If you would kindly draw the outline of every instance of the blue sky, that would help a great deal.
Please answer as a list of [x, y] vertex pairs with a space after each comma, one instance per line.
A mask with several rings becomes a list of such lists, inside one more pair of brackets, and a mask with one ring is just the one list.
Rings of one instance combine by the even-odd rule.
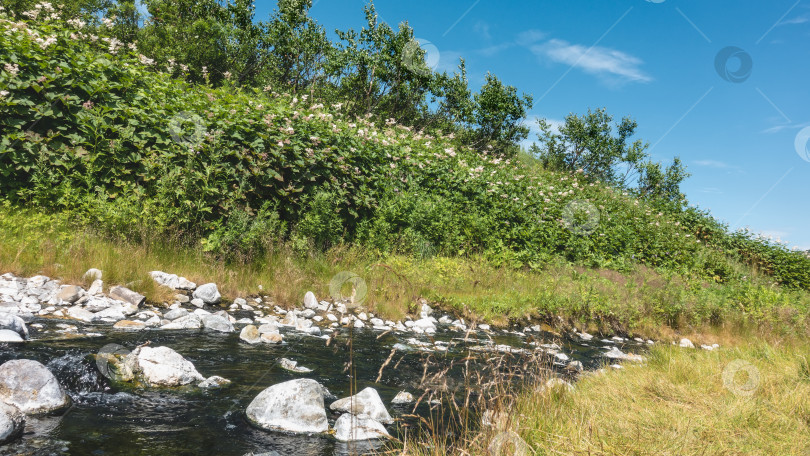
[[[757, 2], [714, 0], [631, 0], [501, 1], [491, 0], [427, 1], [377, 0], [379, 18], [393, 26], [407, 20], [440, 70], [455, 70], [459, 57], [465, 58], [472, 87], [478, 89], [488, 71], [535, 97], [532, 119], [539, 116], [559, 123], [569, 112], [584, 113], [589, 108], [604, 107], [617, 118], [629, 115], [638, 121], [637, 137], [649, 142], [653, 158], [667, 162], [678, 154], [693, 175], [682, 186], [690, 203], [708, 210], [733, 227], [747, 227], [804, 249], [810, 249], [810, 206], [805, 199], [810, 189], [810, 154], [807, 147], [810, 130], [810, 0], [773, 0]], [[316, 0], [311, 14], [328, 30], [363, 27], [363, 0]], [[256, 19], [265, 20], [277, 4], [272, 1], [258, 1]]]

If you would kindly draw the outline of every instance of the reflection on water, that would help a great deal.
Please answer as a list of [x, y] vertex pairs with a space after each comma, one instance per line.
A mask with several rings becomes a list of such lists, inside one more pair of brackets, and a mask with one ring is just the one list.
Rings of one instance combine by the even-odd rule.
[[[403, 344], [411, 335], [400, 337], [392, 333], [377, 339], [378, 334], [362, 331], [352, 335], [351, 354], [348, 334], [338, 337], [328, 345], [320, 338], [287, 331], [284, 345], [247, 345], [239, 341], [238, 334], [154, 331], [131, 333], [111, 331], [108, 327], [94, 326], [85, 330], [101, 333], [100, 337], [60, 339], [47, 330], [32, 331], [32, 340], [20, 346], [0, 346], [0, 363], [17, 358], [36, 359], [49, 367], [74, 400], [73, 406], [61, 417], [28, 418], [23, 440], [0, 448], [0, 454], [49, 455], [244, 455], [252, 452], [285, 455], [328, 455], [361, 454], [373, 450], [379, 442], [343, 444], [325, 435], [297, 436], [263, 431], [249, 426], [243, 412], [254, 397], [269, 386], [287, 380], [304, 377], [317, 380], [338, 398], [351, 394], [348, 364], [352, 358], [356, 391], [368, 386], [376, 388], [387, 405], [400, 390], [408, 390], [418, 397], [420, 392], [415, 389], [422, 379], [426, 355], [438, 366], [460, 359], [470, 353], [460, 345], [445, 352], [426, 354], [416, 350], [397, 352], [383, 373], [379, 383], [373, 383], [395, 344]], [[107, 344], [116, 343], [131, 349], [148, 341], [154, 346], [169, 346], [191, 361], [203, 376], [219, 375], [232, 381], [231, 385], [222, 389], [202, 390], [195, 388], [152, 390], [116, 388], [99, 372], [91, 356]], [[570, 341], [563, 345], [564, 352], [590, 368], [601, 362], [598, 346], [588, 347]], [[276, 363], [283, 356], [315, 370], [307, 374], [296, 374], [281, 369]], [[495, 342], [524, 347], [525, 340], [515, 334], [495, 338]], [[459, 368], [447, 371], [449, 383], [463, 384]], [[388, 405], [393, 416], [411, 413], [411, 409]], [[457, 332], [436, 335], [435, 340], [454, 342]], [[38, 320], [49, 328], [54, 328], [55, 320]], [[338, 417], [327, 409], [331, 425]], [[396, 425], [388, 428], [396, 436]]]

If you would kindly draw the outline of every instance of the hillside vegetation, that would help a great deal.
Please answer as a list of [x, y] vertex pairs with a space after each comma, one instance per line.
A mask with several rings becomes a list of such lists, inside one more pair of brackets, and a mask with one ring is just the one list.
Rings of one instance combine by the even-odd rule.
[[[61, 214], [59, 222], [113, 241], [147, 245], [174, 245], [189, 251], [201, 250], [205, 258], [259, 267], [279, 252], [302, 257], [354, 246], [370, 259], [396, 256], [418, 262], [445, 257], [523, 274], [584, 266], [627, 273], [646, 267], [668, 281], [683, 281], [691, 296], [660, 303], [654, 320], [674, 324], [681, 319], [679, 308], [701, 309], [688, 315], [691, 322], [719, 322], [727, 311], [762, 316], [762, 309], [781, 309], [789, 300], [796, 306], [787, 319], [804, 321], [806, 299], [792, 299], [782, 288], [810, 290], [810, 258], [744, 232], [732, 232], [704, 212], [687, 206], [676, 189], [649, 193], [597, 177], [600, 173], [575, 167], [562, 172], [548, 158], [564, 159], [559, 149], [534, 151], [541, 159], [516, 151], [504, 138], [480, 140], [484, 124], [445, 123], [442, 129], [368, 112], [357, 116], [356, 101], [325, 100], [301, 91], [245, 85], [226, 74], [215, 83], [203, 75], [200, 81], [173, 66], [162, 65], [114, 37], [115, 26], [91, 25], [45, 4], [20, 14], [0, 13], [0, 118], [0, 187], [7, 217], [24, 208]], [[530, 288], [497, 299], [540, 309], [554, 290], [539, 295]], [[700, 288], [719, 287], [719, 297], [712, 306], [701, 306]], [[459, 305], [482, 298], [472, 290], [444, 300]], [[609, 307], [590, 317], [611, 318]], [[514, 94], [514, 89], [501, 85], [497, 92]], [[649, 314], [652, 304], [645, 303], [639, 312]], [[628, 130], [617, 124], [623, 142]]]

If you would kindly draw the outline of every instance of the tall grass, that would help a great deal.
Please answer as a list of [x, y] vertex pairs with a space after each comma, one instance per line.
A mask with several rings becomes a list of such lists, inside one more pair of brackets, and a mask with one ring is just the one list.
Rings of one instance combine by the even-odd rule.
[[[498, 393], [475, 405], [492, 412], [486, 422], [446, 407], [445, 413], [458, 413], [470, 420], [467, 431], [451, 441], [439, 433], [431, 433], [418, 440], [402, 442], [395, 452], [402, 455], [623, 455], [788, 455], [805, 456], [810, 454], [810, 346], [806, 341], [773, 343], [753, 342], [736, 347], [711, 351], [678, 348], [665, 345], [653, 348], [645, 364], [584, 374], [573, 388], [547, 381], [542, 374], [534, 374], [534, 381], [522, 383], [522, 392], [516, 393], [503, 385], [515, 384], [502, 373], [489, 372], [488, 383], [499, 383], [491, 390]], [[462, 397], [472, 388], [458, 392]]]
[[627, 366], [621, 370], [587, 376], [577, 383], [575, 391], [557, 396], [526, 393], [517, 402], [514, 415], [519, 418], [510, 426], [539, 454], [638, 455], [642, 454], [677, 455], [731, 454], [736, 455], [810, 455], [810, 380], [805, 373], [810, 346], [804, 341], [798, 344], [774, 345], [758, 343], [710, 352], [669, 347], [653, 349], [645, 366]]

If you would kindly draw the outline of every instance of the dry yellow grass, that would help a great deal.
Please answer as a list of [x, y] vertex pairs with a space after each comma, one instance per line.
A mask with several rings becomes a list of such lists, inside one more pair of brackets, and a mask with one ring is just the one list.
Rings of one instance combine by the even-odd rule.
[[652, 351], [647, 364], [588, 376], [578, 382], [573, 392], [553, 395], [526, 393], [518, 400], [510, 429], [520, 435], [536, 454], [593, 455], [789, 455], [810, 456], [810, 346], [805, 342], [800, 344], [772, 345], [761, 343], [710, 352], [661, 346]]

